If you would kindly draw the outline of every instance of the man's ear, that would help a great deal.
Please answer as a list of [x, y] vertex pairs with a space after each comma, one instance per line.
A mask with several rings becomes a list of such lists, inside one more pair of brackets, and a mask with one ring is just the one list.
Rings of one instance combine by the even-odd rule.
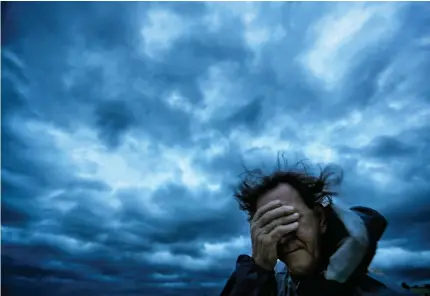
[[318, 221], [319, 225], [318, 225], [321, 232], [321, 233], [325, 233], [327, 228], [327, 215], [325, 210], [323, 206], [321, 205], [316, 205], [314, 208], [315, 213], [318, 219]]

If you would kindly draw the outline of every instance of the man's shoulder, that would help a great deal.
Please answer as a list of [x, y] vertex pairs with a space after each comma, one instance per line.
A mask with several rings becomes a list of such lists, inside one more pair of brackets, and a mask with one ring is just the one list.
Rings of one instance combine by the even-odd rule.
[[404, 296], [408, 295], [412, 295], [410, 292], [404, 289], [400, 286], [394, 283], [386, 277], [372, 272], [363, 275], [358, 284], [359, 296], [398, 296], [402, 295]]

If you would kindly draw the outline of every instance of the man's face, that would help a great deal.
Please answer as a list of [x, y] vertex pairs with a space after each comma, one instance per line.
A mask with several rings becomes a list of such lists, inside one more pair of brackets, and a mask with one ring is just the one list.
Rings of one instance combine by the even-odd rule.
[[286, 205], [292, 206], [300, 216], [299, 221], [299, 226], [296, 232], [288, 236], [281, 239], [278, 244], [278, 258], [287, 265], [291, 273], [296, 276], [304, 276], [312, 274], [316, 270], [320, 257], [320, 239], [326, 228], [323, 212], [321, 207], [317, 207], [313, 210], [307, 207], [297, 191], [291, 186], [287, 184], [281, 184], [258, 199], [257, 204], [257, 209], [274, 200], [279, 200]]

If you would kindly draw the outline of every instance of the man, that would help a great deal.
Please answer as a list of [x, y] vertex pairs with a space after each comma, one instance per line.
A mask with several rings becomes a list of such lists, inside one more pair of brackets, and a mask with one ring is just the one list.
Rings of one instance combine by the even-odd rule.
[[259, 175], [256, 179], [254, 173], [250, 173], [241, 184], [235, 196], [239, 202], [241, 209], [248, 213], [251, 226], [252, 256], [242, 255], [238, 257], [235, 270], [228, 281], [221, 295], [228, 296], [248, 295], [253, 296], [311, 296], [336, 294], [341, 295], [395, 295], [404, 294], [400, 288], [386, 285], [370, 276], [367, 269], [376, 251], [377, 243], [386, 227], [386, 219], [371, 208], [359, 207], [346, 210], [333, 204], [331, 198], [335, 193], [330, 188], [330, 178], [334, 176], [327, 168], [318, 178], [308, 174], [291, 171], [279, 171], [270, 175]]

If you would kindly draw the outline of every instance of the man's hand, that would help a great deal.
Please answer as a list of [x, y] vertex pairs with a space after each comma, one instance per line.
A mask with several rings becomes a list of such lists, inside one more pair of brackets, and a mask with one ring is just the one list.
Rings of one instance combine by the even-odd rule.
[[298, 221], [299, 215], [295, 212], [293, 207], [283, 205], [280, 201], [276, 200], [269, 203], [257, 210], [251, 222], [252, 257], [255, 263], [266, 270], [272, 270], [276, 264], [277, 258], [277, 244], [280, 239], [294, 231], [298, 229]]

